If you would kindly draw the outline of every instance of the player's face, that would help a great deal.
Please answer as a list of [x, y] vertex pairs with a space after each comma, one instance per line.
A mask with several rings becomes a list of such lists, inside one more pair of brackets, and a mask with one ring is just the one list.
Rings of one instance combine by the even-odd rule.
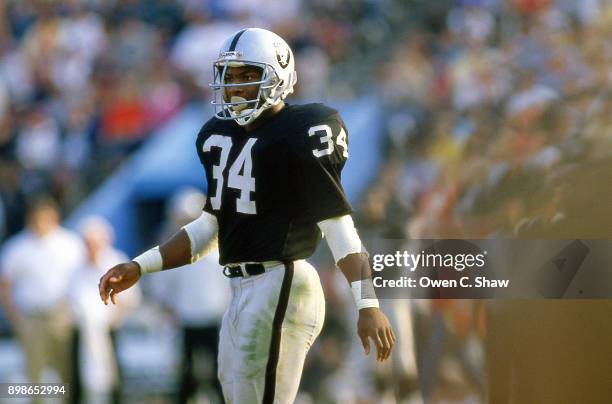
[[[224, 84], [239, 84], [257, 82], [261, 80], [261, 69], [253, 66], [245, 66], [243, 67], [228, 67], [223, 80]], [[232, 97], [240, 97], [246, 100], [252, 100], [257, 98], [259, 90], [259, 85], [257, 84], [250, 86], [246, 86], [226, 87], [225, 90], [224, 97], [226, 102], [230, 102]]]

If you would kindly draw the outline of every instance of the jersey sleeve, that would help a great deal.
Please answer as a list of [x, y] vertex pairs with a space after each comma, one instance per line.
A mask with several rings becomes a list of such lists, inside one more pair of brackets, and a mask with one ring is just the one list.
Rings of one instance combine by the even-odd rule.
[[344, 192], [341, 182], [341, 172], [348, 158], [348, 134], [343, 122], [337, 113], [325, 119], [314, 122], [306, 127], [298, 137], [296, 144], [293, 148], [294, 155], [291, 161], [292, 173], [299, 198], [316, 222], [335, 217], [350, 214], [352, 210]]

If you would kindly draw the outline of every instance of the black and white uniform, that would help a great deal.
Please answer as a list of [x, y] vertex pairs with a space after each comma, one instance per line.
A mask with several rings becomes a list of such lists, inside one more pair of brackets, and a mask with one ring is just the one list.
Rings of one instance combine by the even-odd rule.
[[216, 216], [219, 227], [218, 238], [221, 264], [263, 263], [267, 270], [263, 274], [231, 278], [232, 296], [230, 306], [223, 319], [220, 337], [219, 376], [226, 401], [230, 403], [292, 403], [296, 396], [306, 353], [322, 329], [325, 309], [323, 293], [316, 270], [305, 261], [314, 251], [322, 237], [317, 222], [352, 213], [340, 182], [341, 171], [348, 157], [348, 140], [346, 128], [336, 111], [321, 104], [287, 105], [273, 118], [249, 133], [235, 122], [211, 118], [200, 131], [196, 144], [199, 157], [205, 169], [208, 186], [208, 196], [204, 210]]

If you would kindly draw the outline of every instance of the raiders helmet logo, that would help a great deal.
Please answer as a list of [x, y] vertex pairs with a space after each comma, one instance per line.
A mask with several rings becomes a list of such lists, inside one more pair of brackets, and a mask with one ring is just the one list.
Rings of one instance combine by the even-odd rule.
[[277, 46], [276, 49], [276, 58], [280, 66], [284, 69], [289, 65], [290, 61], [290, 57], [291, 57], [289, 49], [285, 47]]
[[242, 52], [234, 51], [224, 51], [226, 52], [222, 52], [219, 54], [219, 58], [227, 58], [225, 59], [234, 58], [238, 58], [242, 57]]

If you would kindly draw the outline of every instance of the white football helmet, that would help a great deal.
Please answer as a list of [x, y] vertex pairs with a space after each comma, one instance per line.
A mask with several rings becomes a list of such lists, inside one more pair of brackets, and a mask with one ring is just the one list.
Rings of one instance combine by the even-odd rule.
[[[218, 59], [213, 63], [213, 81], [210, 85], [213, 90], [213, 103], [217, 118], [225, 120], [234, 120], [242, 126], [254, 121], [262, 112], [284, 100], [288, 94], [292, 93], [297, 79], [293, 54], [287, 43], [278, 35], [270, 31], [258, 28], [248, 28], [237, 32], [225, 41], [220, 51]], [[262, 70], [261, 81], [235, 84], [225, 84], [225, 75], [228, 67], [242, 67], [245, 66], [255, 66]], [[253, 86], [259, 85], [258, 95], [256, 99], [247, 100], [241, 97], [233, 97], [227, 101], [226, 91], [227, 87], [246, 86]]]

